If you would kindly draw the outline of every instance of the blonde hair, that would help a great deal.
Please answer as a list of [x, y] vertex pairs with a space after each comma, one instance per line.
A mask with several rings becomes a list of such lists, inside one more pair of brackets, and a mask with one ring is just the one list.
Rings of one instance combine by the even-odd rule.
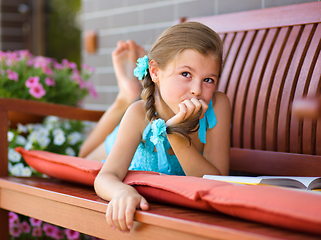
[[[154, 60], [162, 70], [166, 67], [168, 63], [176, 57], [183, 51], [187, 49], [192, 49], [204, 55], [211, 54], [219, 60], [221, 66], [222, 64], [223, 47], [221, 39], [217, 33], [210, 28], [198, 22], [183, 22], [166, 29], [156, 41], [152, 47], [148, 55], [149, 61]], [[150, 121], [157, 119], [155, 103], [155, 96], [156, 85], [152, 80], [149, 72], [143, 81], [143, 88], [142, 97], [145, 101], [145, 106], [147, 119]], [[168, 133], [179, 133], [189, 138], [188, 134], [198, 129], [198, 124], [201, 110], [199, 116], [194, 119], [188, 119], [183, 123], [168, 128]]]

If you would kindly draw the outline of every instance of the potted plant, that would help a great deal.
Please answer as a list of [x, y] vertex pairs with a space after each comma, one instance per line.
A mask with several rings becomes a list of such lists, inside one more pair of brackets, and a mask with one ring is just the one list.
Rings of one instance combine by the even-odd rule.
[[[84, 97], [89, 94], [96, 98], [97, 96], [92, 83], [88, 80], [94, 72], [94, 68], [84, 64], [78, 69], [76, 64], [65, 59], [60, 63], [53, 59], [41, 56], [33, 56], [28, 50], [22, 50], [18, 51], [12, 51], [4, 52], [0, 51], [0, 98], [14, 98], [34, 100], [45, 102], [75, 106], [79, 106]], [[13, 114], [14, 113], [10, 113], [9, 120]]]

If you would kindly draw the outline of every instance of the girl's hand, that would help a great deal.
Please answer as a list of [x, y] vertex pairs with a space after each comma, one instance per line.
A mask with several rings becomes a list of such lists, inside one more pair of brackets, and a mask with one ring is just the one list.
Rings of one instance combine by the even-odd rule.
[[178, 124], [186, 120], [187, 118], [195, 116], [200, 111], [198, 110], [202, 109], [202, 114], [201, 118], [202, 118], [208, 107], [208, 106], [205, 101], [196, 99], [197, 98], [193, 98], [190, 100], [185, 100], [181, 103], [179, 104], [179, 108], [180, 110], [176, 115], [169, 119], [166, 123], [167, 126], [172, 126], [170, 125]]
[[126, 189], [125, 191], [121, 191], [117, 193], [109, 203], [107, 208], [106, 217], [108, 225], [114, 229], [118, 229], [123, 232], [128, 232], [133, 226], [134, 214], [138, 206], [143, 210], [148, 210], [149, 207], [147, 201], [140, 195], [139, 195], [135, 189], [130, 190]]

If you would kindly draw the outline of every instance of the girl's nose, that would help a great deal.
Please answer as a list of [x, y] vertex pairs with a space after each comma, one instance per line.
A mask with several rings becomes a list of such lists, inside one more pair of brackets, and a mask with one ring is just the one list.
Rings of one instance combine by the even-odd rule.
[[202, 91], [202, 87], [201, 82], [195, 81], [191, 84], [190, 91], [190, 93], [195, 96], [199, 96], [200, 95]]

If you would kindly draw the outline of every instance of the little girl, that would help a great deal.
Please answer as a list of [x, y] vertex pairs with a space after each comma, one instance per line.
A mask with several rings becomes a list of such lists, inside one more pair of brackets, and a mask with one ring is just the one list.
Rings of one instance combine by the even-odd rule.
[[147, 56], [139, 59], [134, 73], [143, 83], [142, 100], [133, 103], [127, 110], [119, 125], [107, 139], [117, 135], [116, 139], [110, 151], [107, 149], [108, 156], [102, 168], [95, 181], [95, 191], [102, 198], [109, 201], [106, 216], [109, 225], [127, 233], [133, 226], [133, 220], [135, 211], [138, 206], [143, 210], [148, 210], [148, 203], [134, 188], [122, 182], [129, 170], [155, 171], [166, 174], [185, 175], [201, 177], [205, 174], [227, 175], [229, 170], [230, 122], [230, 104], [225, 94], [215, 91], [220, 74], [222, 61], [222, 43], [220, 38], [214, 31], [200, 23], [192, 22], [188, 22], [175, 25], [166, 30], [155, 43]]

